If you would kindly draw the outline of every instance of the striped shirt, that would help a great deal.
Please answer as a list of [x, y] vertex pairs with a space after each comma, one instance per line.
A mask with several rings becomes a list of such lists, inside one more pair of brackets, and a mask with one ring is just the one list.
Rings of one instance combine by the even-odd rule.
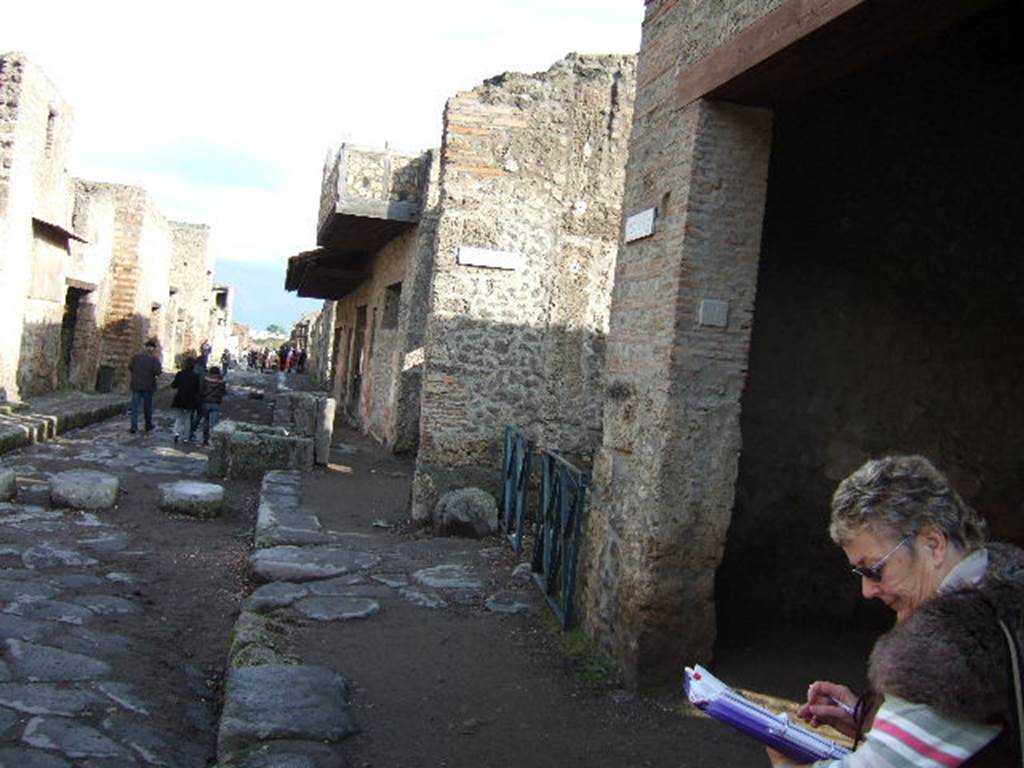
[[957, 768], [982, 749], [1000, 733], [1000, 727], [944, 718], [928, 705], [910, 703], [895, 696], [888, 696], [877, 712], [871, 729], [857, 750], [841, 760], [815, 762], [813, 768]]

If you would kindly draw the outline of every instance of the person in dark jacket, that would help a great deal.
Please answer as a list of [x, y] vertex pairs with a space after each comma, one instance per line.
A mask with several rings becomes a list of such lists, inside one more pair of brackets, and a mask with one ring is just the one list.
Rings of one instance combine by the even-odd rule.
[[194, 433], [194, 412], [200, 408], [200, 380], [195, 371], [195, 359], [191, 357], [186, 357], [181, 369], [177, 372], [171, 385], [176, 390], [172, 403], [175, 419], [172, 431], [175, 444], [182, 435], [187, 433], [186, 441], [191, 443]]
[[219, 420], [222, 401], [226, 391], [226, 384], [221, 374], [219, 366], [211, 366], [208, 375], [204, 377], [201, 388], [201, 416], [203, 427], [203, 446], [209, 445], [210, 430], [216, 426]]
[[144, 348], [132, 357], [129, 364], [130, 378], [130, 388], [132, 393], [130, 417], [130, 432], [134, 434], [138, 431], [138, 421], [140, 404], [144, 412], [144, 425], [147, 433], [154, 428], [153, 421], [153, 396], [156, 389], [157, 378], [162, 372], [162, 367], [157, 351], [157, 343], [155, 339], [148, 339], [145, 344]]

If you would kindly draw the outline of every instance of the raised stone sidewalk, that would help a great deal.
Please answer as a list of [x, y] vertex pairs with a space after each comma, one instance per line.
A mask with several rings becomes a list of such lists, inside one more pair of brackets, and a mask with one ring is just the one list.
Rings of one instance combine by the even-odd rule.
[[0, 453], [48, 440], [67, 431], [100, 421], [126, 411], [130, 402], [129, 397], [123, 393], [104, 394], [80, 392], [63, 392], [37, 398], [18, 404], [0, 403]]

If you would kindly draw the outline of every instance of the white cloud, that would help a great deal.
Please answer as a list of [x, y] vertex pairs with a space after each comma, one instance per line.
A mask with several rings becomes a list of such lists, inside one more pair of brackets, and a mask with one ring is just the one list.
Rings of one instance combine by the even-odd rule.
[[[71, 105], [75, 116], [71, 171], [78, 175], [147, 187], [166, 216], [210, 223], [217, 259], [279, 261], [313, 244], [324, 150], [344, 140], [416, 150], [438, 144], [445, 99], [503, 71], [542, 71], [570, 51], [626, 53], [638, 49], [643, 0], [394, 0], [376, 3], [292, 1], [280, 5], [228, 0], [181, 0], [171, 5], [122, 0], [37, 0], [7, 4], [0, 25], [0, 51], [22, 50], [45, 71]], [[200, 178], [195, 163], [209, 163], [211, 175], [231, 172], [217, 161], [218, 148], [235, 163], [246, 156], [256, 158], [273, 182], [256, 186]], [[189, 156], [189, 147], [202, 148], [202, 155]]]

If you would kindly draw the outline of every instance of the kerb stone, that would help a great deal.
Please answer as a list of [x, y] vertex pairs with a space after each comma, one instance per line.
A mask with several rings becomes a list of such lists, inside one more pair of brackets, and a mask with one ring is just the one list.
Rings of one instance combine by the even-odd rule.
[[227, 681], [224, 706], [218, 738], [218, 752], [221, 757], [259, 742], [292, 739], [326, 742], [336, 742], [357, 731], [346, 707], [347, 682], [340, 676], [327, 668], [305, 665], [265, 665], [232, 669]]

